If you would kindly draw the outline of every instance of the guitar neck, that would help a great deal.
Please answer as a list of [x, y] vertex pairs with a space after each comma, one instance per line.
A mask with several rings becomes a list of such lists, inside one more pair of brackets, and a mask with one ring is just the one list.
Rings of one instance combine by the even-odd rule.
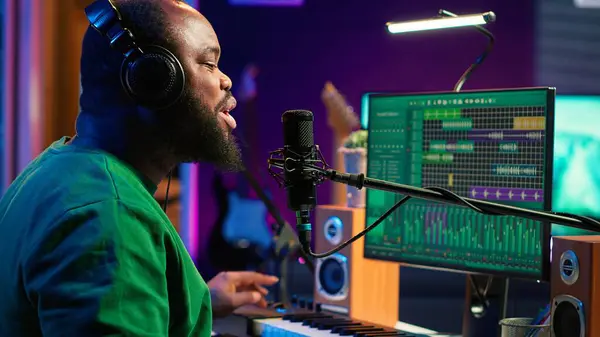
[[[322, 99], [328, 111], [328, 124], [332, 131], [333, 137], [333, 141], [332, 166], [335, 171], [345, 171], [343, 154], [338, 152], [338, 149], [342, 147], [344, 140], [351, 134], [352, 130], [358, 126], [358, 119], [353, 110], [331, 82], [326, 82], [325, 87], [322, 93]], [[330, 202], [334, 205], [345, 206], [347, 197], [346, 186], [342, 184], [333, 184], [333, 191]]]
[[[349, 133], [334, 132], [333, 133], [332, 150], [333, 148], [332, 158], [334, 159], [332, 164], [332, 168], [337, 171], [341, 172], [345, 171], [343, 154], [337, 150], [342, 146], [344, 141], [349, 135]], [[334, 183], [331, 201], [333, 205], [341, 206], [345, 206], [347, 202], [347, 190], [345, 185], [338, 183]]]

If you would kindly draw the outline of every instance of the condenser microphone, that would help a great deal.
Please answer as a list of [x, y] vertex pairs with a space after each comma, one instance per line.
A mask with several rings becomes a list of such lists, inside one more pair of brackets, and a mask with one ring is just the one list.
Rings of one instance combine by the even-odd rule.
[[305, 165], [317, 160], [317, 154], [314, 143], [313, 118], [313, 112], [305, 110], [288, 110], [282, 115], [283, 133], [284, 141], [283, 156], [284, 184], [287, 194], [287, 203], [289, 208], [296, 212], [297, 227], [299, 240], [303, 249], [307, 252], [309, 251], [311, 236], [311, 227], [310, 212], [316, 205], [316, 182], [313, 176], [306, 171]]

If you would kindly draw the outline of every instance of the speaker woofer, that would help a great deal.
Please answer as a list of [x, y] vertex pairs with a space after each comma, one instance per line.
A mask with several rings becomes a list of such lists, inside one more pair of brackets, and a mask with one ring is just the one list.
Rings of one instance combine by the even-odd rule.
[[554, 297], [552, 311], [552, 329], [554, 337], [585, 337], [585, 315], [583, 305], [583, 303], [573, 296], [565, 295]]
[[316, 273], [316, 285], [320, 295], [327, 299], [337, 301], [345, 299], [348, 294], [349, 279], [348, 268], [348, 262], [346, 257], [340, 254], [335, 254], [327, 258], [317, 260]]

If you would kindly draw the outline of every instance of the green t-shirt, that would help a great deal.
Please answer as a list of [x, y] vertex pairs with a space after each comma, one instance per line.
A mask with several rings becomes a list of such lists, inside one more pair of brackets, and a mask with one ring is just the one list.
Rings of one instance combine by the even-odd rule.
[[53, 144], [20, 174], [0, 201], [0, 336], [26, 337], [141, 336], [210, 336], [212, 327], [211, 301], [208, 287], [198, 272], [178, 234], [153, 196], [156, 188], [125, 163], [107, 153], [74, 145], [65, 145], [66, 137]]

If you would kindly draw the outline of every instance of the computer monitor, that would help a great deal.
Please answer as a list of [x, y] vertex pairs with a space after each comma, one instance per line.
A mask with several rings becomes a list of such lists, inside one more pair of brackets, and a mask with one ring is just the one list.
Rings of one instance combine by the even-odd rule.
[[[553, 182], [552, 207], [554, 211], [565, 212], [589, 217], [600, 220], [600, 134], [598, 127], [600, 123], [600, 95], [560, 95], [556, 96], [555, 119], [554, 171]], [[552, 236], [563, 236], [593, 234], [597, 233], [556, 224], [552, 224]]]
[[[461, 196], [541, 210], [551, 210], [551, 181], [553, 157], [553, 131], [555, 91], [552, 87], [518, 89], [410, 94], [369, 94], [367, 176], [419, 187], [436, 186], [446, 188]], [[538, 279], [548, 279], [550, 225], [523, 218], [484, 215], [461, 206], [438, 203], [420, 199], [414, 199], [402, 206], [365, 237], [365, 258], [389, 260], [427, 267]], [[366, 212], [367, 226], [373, 222], [404, 196], [370, 189], [367, 193]]]

